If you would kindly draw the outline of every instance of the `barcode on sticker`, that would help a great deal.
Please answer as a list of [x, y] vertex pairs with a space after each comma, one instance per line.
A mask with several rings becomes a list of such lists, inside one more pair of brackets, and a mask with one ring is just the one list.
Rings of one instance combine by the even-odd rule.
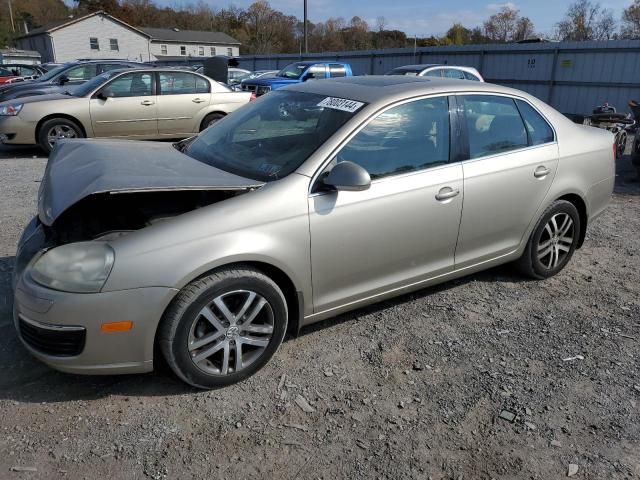
[[352, 113], [356, 111], [364, 105], [364, 103], [347, 99], [338, 98], [334, 97], [327, 97], [316, 105], [320, 107], [335, 109]]

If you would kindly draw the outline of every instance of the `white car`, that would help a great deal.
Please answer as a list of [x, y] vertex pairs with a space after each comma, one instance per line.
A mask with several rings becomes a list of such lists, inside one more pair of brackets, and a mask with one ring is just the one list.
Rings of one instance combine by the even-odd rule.
[[473, 67], [459, 66], [436, 64], [418, 64], [414, 65], [409, 65], [398, 67], [385, 74], [388, 75], [425, 76], [432, 77], [440, 77], [456, 79], [463, 79], [484, 82], [484, 80], [480, 73]]

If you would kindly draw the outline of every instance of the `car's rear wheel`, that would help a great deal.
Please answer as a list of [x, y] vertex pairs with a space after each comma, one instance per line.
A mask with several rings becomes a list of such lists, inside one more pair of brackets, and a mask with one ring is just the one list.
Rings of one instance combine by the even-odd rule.
[[83, 131], [77, 123], [71, 120], [64, 118], [54, 118], [48, 120], [41, 125], [38, 134], [38, 145], [48, 154], [60, 140], [70, 138], [84, 138]]
[[222, 119], [225, 115], [222, 113], [211, 113], [206, 116], [203, 120], [201, 126], [201, 131], [207, 128]]
[[567, 264], [577, 248], [581, 226], [579, 213], [576, 208], [571, 202], [560, 200], [550, 205], [540, 218], [530, 237], [525, 250], [517, 265], [522, 272], [531, 277], [538, 279], [548, 278], [560, 272]]
[[260, 271], [247, 267], [239, 267], [219, 271], [193, 282], [182, 290], [164, 315], [158, 334], [159, 346], [168, 364], [177, 376], [192, 386], [205, 389], [222, 387], [238, 382], [252, 375], [265, 365], [274, 354], [284, 338], [287, 326], [287, 308], [284, 296], [278, 285]]

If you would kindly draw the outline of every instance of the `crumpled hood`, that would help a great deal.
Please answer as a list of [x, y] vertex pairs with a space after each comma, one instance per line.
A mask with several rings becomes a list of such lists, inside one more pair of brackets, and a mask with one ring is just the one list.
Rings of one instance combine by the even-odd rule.
[[184, 190], [243, 190], [259, 187], [265, 183], [232, 174], [200, 162], [176, 150], [171, 143], [118, 140], [93, 140], [69, 140], [61, 142], [53, 151], [49, 159], [40, 188], [38, 199], [38, 213], [41, 222], [49, 226], [67, 209], [84, 198], [97, 193], [125, 193], [151, 191]]

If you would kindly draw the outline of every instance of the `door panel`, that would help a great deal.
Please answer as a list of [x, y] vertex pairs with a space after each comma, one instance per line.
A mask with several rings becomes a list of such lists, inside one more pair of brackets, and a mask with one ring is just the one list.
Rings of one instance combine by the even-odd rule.
[[211, 99], [209, 82], [199, 76], [184, 72], [159, 72], [158, 116], [158, 130], [161, 135], [190, 135], [198, 132], [204, 113], [209, 107]]
[[157, 118], [157, 98], [153, 93], [153, 73], [143, 72], [131, 72], [116, 78], [104, 87], [112, 92], [113, 97], [106, 100], [98, 99], [95, 94], [90, 101], [90, 110], [94, 136], [99, 137], [152, 137], [158, 135]]
[[[463, 163], [465, 201], [455, 259], [456, 268], [460, 268], [513, 252], [519, 246], [530, 223], [537, 220], [534, 216], [548, 192], [556, 172], [558, 161], [557, 143], [549, 143], [529, 148], [533, 131], [527, 125], [528, 134], [513, 101], [505, 97], [495, 101], [489, 96], [477, 97], [470, 102], [460, 98], [465, 114], [471, 159]], [[491, 154], [492, 149], [512, 150], [501, 153]]]
[[[455, 248], [462, 206], [462, 166], [454, 164], [418, 173], [374, 182], [369, 190], [361, 192], [333, 192], [310, 197], [309, 202], [314, 301], [315, 311], [321, 311], [448, 272], [453, 269]], [[436, 196], [445, 186], [460, 192], [457, 196], [443, 201], [436, 200]]]
[[350, 140], [336, 155], [336, 162], [347, 161], [358, 164], [368, 172], [374, 180], [368, 190], [357, 192], [340, 191], [312, 195], [309, 199], [314, 306], [316, 312], [333, 308], [451, 271], [454, 265], [454, 255], [463, 201], [462, 167], [459, 163], [449, 164], [450, 115], [447, 97], [437, 97], [406, 102], [389, 108], [372, 120]]

